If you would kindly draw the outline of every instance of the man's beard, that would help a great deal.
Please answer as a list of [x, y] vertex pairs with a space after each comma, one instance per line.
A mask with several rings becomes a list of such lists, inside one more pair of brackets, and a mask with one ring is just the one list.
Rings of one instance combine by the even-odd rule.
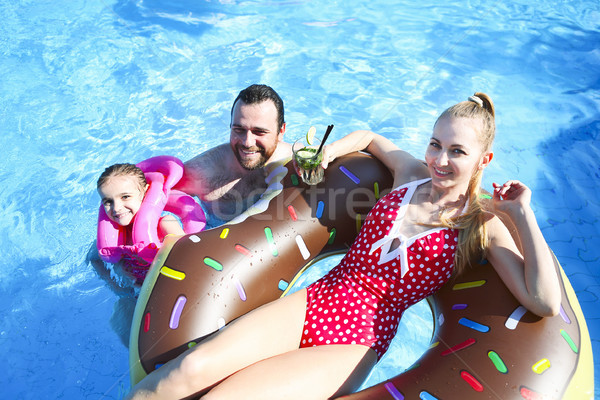
[[[239, 163], [244, 169], [249, 170], [254, 170], [262, 168], [273, 153], [273, 150], [268, 154], [266, 148], [254, 148], [248, 149], [240, 145], [237, 145], [234, 150], [234, 154]], [[248, 160], [243, 158], [240, 154], [242, 150], [249, 150], [254, 151], [260, 154], [259, 158], [255, 160]]]

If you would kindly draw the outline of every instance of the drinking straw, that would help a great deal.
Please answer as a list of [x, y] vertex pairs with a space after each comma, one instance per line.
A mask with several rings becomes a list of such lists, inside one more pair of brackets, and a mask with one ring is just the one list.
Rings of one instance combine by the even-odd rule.
[[324, 145], [334, 126], [333, 123], [332, 125], [328, 125], [327, 129], [322, 141], [318, 149], [316, 154], [318, 155], [321, 151]]

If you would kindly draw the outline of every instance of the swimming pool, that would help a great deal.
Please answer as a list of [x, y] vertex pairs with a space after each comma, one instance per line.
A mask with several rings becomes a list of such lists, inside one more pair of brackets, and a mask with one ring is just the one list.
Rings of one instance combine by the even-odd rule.
[[[556, 2], [440, 1], [242, 1], [228, 0], [167, 2], [157, 0], [69, 1], [21, 1], [0, 3], [0, 76], [0, 139], [4, 162], [1, 173], [0, 327], [0, 354], [5, 366], [0, 382], [4, 398], [119, 399], [129, 388], [127, 351], [109, 322], [117, 301], [127, 293], [116, 293], [94, 270], [86, 258], [94, 239], [98, 201], [94, 183], [105, 166], [117, 162], [134, 162], [163, 153], [185, 159], [228, 139], [229, 108], [238, 90], [257, 81], [273, 86], [285, 100], [288, 142], [303, 134], [309, 126], [335, 124], [334, 136], [365, 127], [384, 134], [409, 151], [423, 153], [423, 142], [440, 110], [478, 90], [489, 93], [498, 107], [496, 157], [484, 179], [488, 190], [492, 182], [517, 177], [534, 189], [534, 205], [541, 227], [574, 286], [587, 320], [595, 353], [596, 390], [599, 394], [600, 283], [599, 260], [600, 173], [598, 137], [600, 130], [600, 6], [597, 1]], [[427, 346], [426, 305], [407, 320], [402, 339], [405, 344], [373, 372], [371, 384], [406, 368]]]

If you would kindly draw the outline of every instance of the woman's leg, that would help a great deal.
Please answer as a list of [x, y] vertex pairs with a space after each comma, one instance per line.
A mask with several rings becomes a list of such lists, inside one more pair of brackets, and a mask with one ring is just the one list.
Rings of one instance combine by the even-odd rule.
[[301, 290], [293, 294], [260, 307], [232, 322], [225, 328], [150, 374], [135, 386], [127, 399], [167, 399], [182, 398], [197, 393], [236, 372], [258, 361], [297, 349], [300, 343], [306, 310], [306, 290]]
[[377, 361], [377, 357], [375, 351], [365, 346], [359, 345], [327, 345], [322, 346], [299, 349], [258, 362], [236, 373], [223, 381], [210, 391], [202, 400], [235, 400], [239, 399], [250, 400], [278, 400], [282, 399], [291, 400], [321, 400], [352, 393], [360, 387]]

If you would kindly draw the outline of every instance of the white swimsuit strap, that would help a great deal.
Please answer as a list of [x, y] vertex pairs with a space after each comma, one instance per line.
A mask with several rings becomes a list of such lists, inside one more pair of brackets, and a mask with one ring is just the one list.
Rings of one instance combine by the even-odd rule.
[[391, 190], [394, 191], [399, 190], [406, 187], [416, 187], [431, 180], [431, 178], [424, 178], [422, 179], [408, 182], [404, 184], [400, 185], [393, 189]]
[[406, 207], [410, 202], [418, 186], [431, 180], [431, 178], [427, 178], [419, 180], [408, 182], [409, 183], [400, 186], [396, 189], [408, 188], [403, 198], [392, 228], [389, 233], [394, 236], [392, 240], [396, 237], [399, 237], [399, 234], [396, 234], [395, 230], [399, 230], [402, 221], [406, 213], [407, 207]]
[[[407, 254], [407, 248], [417, 239], [416, 235], [412, 240], [408, 240], [400, 233], [400, 229], [405, 213], [406, 215], [407, 206], [410, 202], [418, 186], [432, 179], [427, 178], [411, 182], [397, 187], [394, 191], [404, 188], [408, 188], [404, 196], [396, 217], [388, 234], [372, 244], [369, 254], [371, 254], [377, 249], [381, 248], [380, 258], [377, 264], [382, 264], [387, 262], [400, 256], [401, 272], [402, 277], [408, 270]], [[401, 242], [397, 248], [390, 252], [391, 245], [395, 238]]]

